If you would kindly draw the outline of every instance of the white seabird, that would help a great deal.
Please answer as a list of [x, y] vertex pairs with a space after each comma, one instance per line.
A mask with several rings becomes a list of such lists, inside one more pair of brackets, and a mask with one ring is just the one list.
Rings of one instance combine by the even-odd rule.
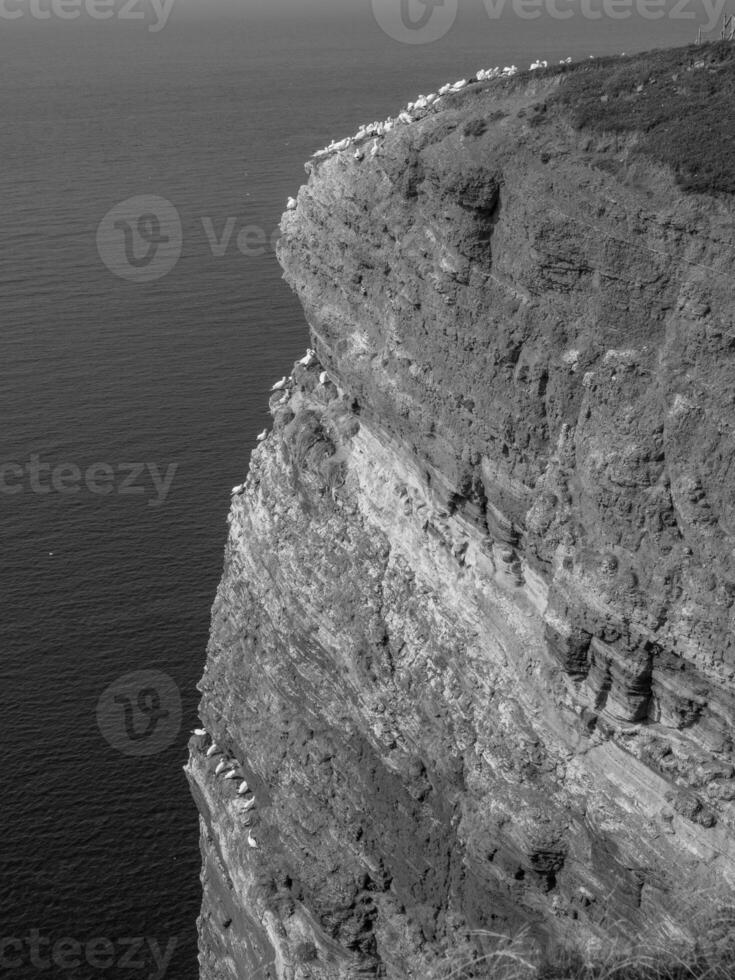
[[242, 812], [246, 812], [253, 808], [256, 802], [256, 799], [254, 795], [250, 800], [248, 800], [242, 808]]
[[292, 211], [297, 210], [297, 200], [293, 197], [289, 197], [287, 203], [287, 210]]
[[243, 795], [248, 792], [248, 785], [247, 781], [243, 780], [237, 790], [238, 795]]
[[219, 775], [227, 766], [227, 762], [223, 758], [218, 764], [215, 769], [215, 775]]
[[240, 779], [242, 774], [235, 769], [225, 775], [225, 780]]
[[221, 752], [221, 751], [216, 743], [213, 743], [207, 751], [206, 756], [209, 758]]
[[244, 490], [246, 485], [242, 484], [233, 488], [231, 492], [232, 495], [236, 495], [241, 494]]
[[324, 371], [320, 373], [319, 381], [321, 385], [325, 385], [329, 379], [328, 375], [326, 371]]
[[257, 437], [257, 441], [260, 442], [264, 442], [267, 438], [268, 433], [267, 430], [263, 430]]
[[274, 384], [271, 389], [271, 392], [281, 391], [285, 388], [288, 382], [288, 377], [284, 376], [282, 379]]
[[311, 365], [316, 356], [316, 352], [311, 349], [307, 349], [305, 356], [297, 363], [302, 366], [307, 367]]
[[201, 728], [197, 728], [197, 729], [192, 730], [192, 734], [198, 736], [205, 736], [207, 733], [205, 729]]
[[257, 841], [255, 839], [252, 835], [253, 834], [249, 834], [248, 837], [248, 845], [252, 848], [254, 849], [258, 847]]

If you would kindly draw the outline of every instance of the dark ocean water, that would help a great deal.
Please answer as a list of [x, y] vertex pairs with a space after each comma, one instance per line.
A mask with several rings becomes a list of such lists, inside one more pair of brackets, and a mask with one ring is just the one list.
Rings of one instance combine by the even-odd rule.
[[[308, 16], [241, 15], [226, 21], [176, 16], [156, 35], [138, 23], [0, 21], [0, 464], [88, 467], [106, 463], [116, 489], [103, 496], [83, 483], [77, 493], [50, 489], [48, 472], [8, 479], [18, 492], [0, 494], [0, 684], [2, 739], [0, 937], [26, 941], [35, 929], [52, 943], [67, 936], [83, 944], [102, 936], [114, 945], [113, 965], [106, 969], [82, 955], [79, 968], [48, 963], [44, 944], [34, 965], [29, 947], [7, 946], [0, 973], [20, 978], [147, 977], [156, 973], [150, 951], [121, 963], [126, 936], [177, 944], [167, 975], [180, 980], [197, 977], [195, 922], [200, 902], [197, 816], [182, 773], [188, 731], [194, 724], [211, 606], [220, 572], [230, 488], [244, 478], [256, 434], [268, 423], [266, 390], [307, 346], [306, 325], [269, 248], [260, 256], [240, 254], [234, 239], [248, 224], [272, 235], [286, 199], [303, 181], [303, 162], [316, 148], [370, 120], [393, 114], [407, 100], [482, 67], [635, 50], [690, 41], [697, 28], [691, 21], [525, 22], [511, 16], [498, 23], [463, 12], [454, 28], [436, 45], [398, 45], [376, 26], [367, 0], [350, 15]], [[147, 285], [119, 279], [104, 266], [95, 246], [98, 223], [116, 203], [138, 195], [161, 195], [179, 210], [184, 233], [182, 258], [171, 273]], [[104, 739], [96, 713], [101, 693], [123, 675], [151, 669], [172, 677], [175, 692], [154, 683], [168, 719], [149, 741], [125, 742], [123, 704], [107, 703], [101, 729], [121, 731], [116, 745]], [[153, 488], [149, 469], [137, 481], [142, 494], [119, 493], [125, 463], [177, 468], [165, 500]], [[213, 256], [203, 220], [219, 233], [229, 218], [236, 219], [229, 250]], [[142, 758], [128, 753], [143, 744], [152, 752]]]

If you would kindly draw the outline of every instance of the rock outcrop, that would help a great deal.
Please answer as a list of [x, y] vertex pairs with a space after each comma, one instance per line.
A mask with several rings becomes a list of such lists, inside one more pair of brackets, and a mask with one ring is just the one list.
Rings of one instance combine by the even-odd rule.
[[[649, 98], [638, 77], [669, 72], [671, 100], [700, 71], [716, 89], [721, 73], [735, 71], [732, 55], [717, 47], [472, 82], [355, 151], [353, 143], [308, 164], [309, 180], [283, 218], [279, 258], [304, 307], [313, 349], [271, 400], [272, 432], [252, 454], [247, 482], [233, 494], [223, 579], [214, 606], [200, 713], [209, 736], [194, 736], [187, 771], [201, 815], [204, 901], [199, 925], [202, 980], [437, 977], [487, 951], [488, 934], [524, 932], [530, 956], [564, 945], [590, 952], [661, 936], [675, 949], [715, 922], [735, 884], [735, 637], [735, 348], [732, 198], [725, 192], [692, 193], [635, 131], [602, 131], [575, 118], [570, 86], [615, 79], [615, 98]], [[237, 780], [213, 771], [224, 756], [239, 767]]]

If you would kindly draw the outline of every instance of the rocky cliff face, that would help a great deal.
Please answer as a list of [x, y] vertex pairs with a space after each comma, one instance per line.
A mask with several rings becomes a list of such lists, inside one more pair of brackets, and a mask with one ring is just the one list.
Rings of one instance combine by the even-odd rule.
[[[575, 120], [568, 87], [614, 78], [630, 63], [638, 75], [626, 98], [660, 98], [636, 87], [654, 63], [635, 60], [469, 84], [395, 126], [313, 161], [296, 207], [284, 216], [279, 260], [304, 306], [314, 350], [272, 398], [273, 431], [252, 455], [247, 483], [233, 496], [224, 572], [214, 608], [201, 711], [208, 735], [193, 738], [188, 774], [201, 815], [204, 902], [199, 923], [202, 980], [443, 976], [487, 950], [488, 933], [524, 932], [529, 955], [561, 944], [593, 951], [658, 936], [674, 947], [713, 922], [735, 883], [735, 771], [733, 767], [735, 576], [735, 349], [732, 197], [692, 192], [629, 131], [605, 132]], [[675, 99], [676, 81], [722, 70], [696, 50], [673, 53], [665, 64]], [[237, 766], [237, 779], [214, 775], [223, 758]], [[462, 975], [488, 976], [481, 964]]]

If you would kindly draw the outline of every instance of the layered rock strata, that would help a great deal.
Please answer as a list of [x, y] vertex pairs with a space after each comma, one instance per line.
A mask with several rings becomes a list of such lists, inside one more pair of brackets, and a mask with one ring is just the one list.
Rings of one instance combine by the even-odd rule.
[[[468, 84], [426, 114], [383, 135], [372, 153], [356, 155], [352, 145], [309, 164], [309, 180], [283, 219], [279, 259], [306, 312], [313, 349], [271, 399], [272, 432], [252, 454], [247, 482], [233, 495], [223, 577], [214, 606], [200, 712], [209, 736], [194, 736], [187, 773], [201, 814], [204, 901], [199, 925], [202, 980], [442, 976], [443, 963], [464, 964], [487, 950], [487, 933], [526, 933], [529, 955], [564, 944], [588, 951], [660, 937], [673, 948], [714, 923], [735, 886], [734, 650], [735, 586], [733, 235], [731, 197], [684, 193], [667, 167], [637, 152], [635, 134], [601, 134], [575, 128], [560, 93], [575, 68]], [[248, 790], [214, 772], [223, 757], [239, 767]], [[692, 70], [698, 54], [684, 51], [680, 71]]]

